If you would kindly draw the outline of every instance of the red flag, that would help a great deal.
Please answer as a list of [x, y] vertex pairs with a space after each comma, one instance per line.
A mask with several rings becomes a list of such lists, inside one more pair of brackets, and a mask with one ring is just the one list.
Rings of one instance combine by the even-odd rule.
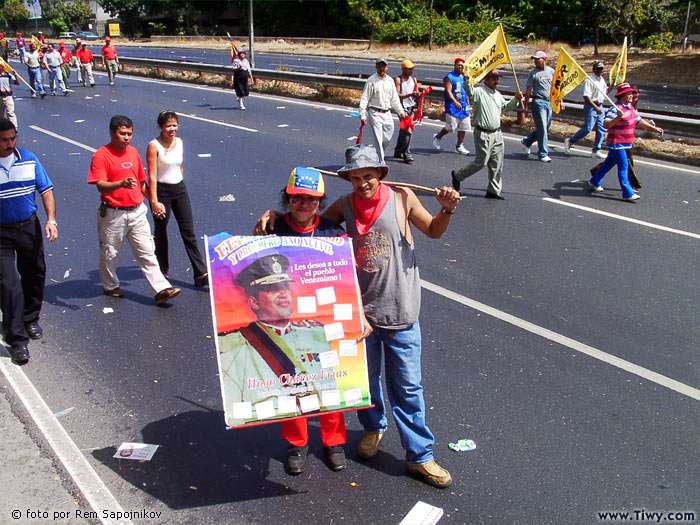
[[[432, 86], [428, 86], [427, 88], [422, 91], [419, 97], [418, 106], [415, 116], [412, 120], [415, 123], [419, 123], [423, 121], [423, 114], [424, 100], [426, 95], [432, 90]], [[414, 123], [413, 129], [415, 127]]]
[[414, 124], [412, 116], [408, 114], [406, 114], [404, 118], [399, 121], [399, 125], [400, 129], [406, 130], [414, 130], [415, 128], [415, 124]]
[[362, 144], [361, 143], [363, 127], [365, 126], [365, 122], [362, 122], [359, 129], [358, 134], [356, 141], [356, 145]]

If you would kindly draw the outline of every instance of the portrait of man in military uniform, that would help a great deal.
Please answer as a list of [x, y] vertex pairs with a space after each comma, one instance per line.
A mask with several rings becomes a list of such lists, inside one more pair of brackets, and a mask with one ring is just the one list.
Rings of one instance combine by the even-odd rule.
[[296, 414], [278, 414], [277, 396], [294, 396], [298, 398], [315, 394], [320, 398], [320, 391], [337, 388], [332, 367], [323, 369], [318, 355], [330, 349], [323, 325], [315, 320], [291, 321], [294, 305], [294, 299], [289, 284], [296, 281], [288, 275], [289, 261], [285, 256], [277, 254], [263, 256], [240, 271], [235, 279], [236, 283], [245, 293], [247, 305], [257, 318], [254, 322], [232, 331], [218, 334], [218, 344], [221, 376], [227, 413], [227, 425], [234, 426], [258, 420], [254, 411], [251, 419], [235, 420], [229, 412], [233, 403], [248, 402], [254, 404], [269, 400], [273, 400], [276, 417], [272, 420], [302, 414], [298, 399]]

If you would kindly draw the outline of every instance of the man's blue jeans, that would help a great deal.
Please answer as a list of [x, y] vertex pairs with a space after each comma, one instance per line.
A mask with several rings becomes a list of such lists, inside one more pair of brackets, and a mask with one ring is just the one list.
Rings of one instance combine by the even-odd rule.
[[530, 110], [536, 127], [522, 142], [525, 146], [530, 147], [536, 140], [538, 143], [538, 157], [541, 158], [548, 156], [548, 139], [547, 134], [551, 125], [552, 113], [552, 108], [549, 100], [536, 99], [532, 98], [530, 106]]
[[587, 135], [595, 128], [595, 140], [592, 150], [594, 153], [601, 149], [606, 131], [604, 127], [604, 112], [598, 114], [591, 104], [585, 102], [583, 107], [584, 121], [583, 126], [569, 139], [569, 143], [572, 145]]
[[373, 327], [375, 331], [365, 340], [367, 357], [371, 401], [375, 407], [358, 411], [358, 417], [365, 431], [383, 433], [387, 427], [387, 420], [382, 385], [382, 355], [384, 353], [387, 389], [394, 419], [398, 429], [402, 445], [406, 452], [406, 459], [409, 464], [422, 464], [433, 460], [433, 451], [434, 437], [425, 422], [425, 406], [421, 381], [421, 333], [418, 321], [410, 327], [402, 330], [389, 330]]
[[595, 186], [600, 186], [604, 177], [613, 166], [617, 165], [619, 183], [622, 190], [623, 198], [629, 198], [635, 193], [629, 182], [628, 177], [628, 167], [629, 167], [626, 150], [622, 149], [609, 149], [607, 157], [603, 162], [590, 180], [591, 184]]
[[34, 68], [28, 67], [29, 82], [30, 86], [38, 93], [43, 95], [45, 93], [43, 84], [41, 76], [41, 69], [38, 67]]

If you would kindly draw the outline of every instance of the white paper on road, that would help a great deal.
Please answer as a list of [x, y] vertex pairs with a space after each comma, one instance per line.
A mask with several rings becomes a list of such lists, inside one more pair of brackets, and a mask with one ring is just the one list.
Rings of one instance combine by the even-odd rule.
[[333, 407], [340, 406], [340, 394], [339, 390], [324, 390], [321, 392], [322, 402], [322, 406], [327, 407]]
[[336, 299], [334, 288], [333, 286], [328, 287], [320, 288], [316, 290], [316, 295], [319, 305], [323, 305], [335, 303]]
[[53, 416], [54, 418], [58, 418], [68, 414], [69, 413], [73, 411], [75, 407], [71, 407], [69, 408], [58, 412], [53, 414]]
[[441, 518], [444, 512], [442, 508], [436, 507], [421, 501], [418, 501], [400, 523], [399, 525], [435, 525]]
[[63, 276], [64, 279], [67, 279], [69, 277], [70, 273], [70, 269], [66, 270]]
[[317, 394], [310, 395], [298, 398], [300, 403], [302, 413], [305, 413], [319, 410], [320, 408], [318, 396]]
[[352, 304], [334, 304], [334, 321], [352, 320]]
[[277, 109], [286, 109], [286, 107], [284, 106], [277, 106], [276, 110]]
[[201, 153], [196, 155], [200, 158], [210, 158], [212, 155], [209, 153]]
[[219, 198], [220, 203], [221, 202], [233, 202], [236, 200], [234, 196], [232, 194], [229, 194], [221, 196]]
[[73, 121], [76, 123], [81, 123], [86, 121], [82, 119], [78, 120]]
[[339, 355], [344, 357], [349, 356], [357, 356], [357, 342], [354, 340], [340, 340], [339, 343]]
[[252, 419], [252, 404], [249, 402], [233, 402], [233, 417], [236, 419]]
[[103, 314], [113, 313], [114, 312], [113, 308], [109, 307], [104, 307], [103, 310]]
[[344, 336], [344, 331], [342, 322], [338, 322], [324, 325], [324, 329], [327, 341], [332, 341], [338, 339], [342, 339]]
[[278, 410], [279, 414], [292, 414], [296, 412], [296, 396], [280, 396], [277, 398], [278, 402]]
[[303, 314], [309, 314], [316, 313], [316, 298], [312, 296], [308, 297], [297, 297], [297, 307], [298, 313]]
[[276, 126], [279, 128], [284, 128], [290, 126], [287, 124], [280, 124]]
[[262, 402], [255, 404], [256, 415], [258, 419], [266, 419], [275, 416], [275, 412], [274, 405], [272, 400]]
[[337, 351], [333, 350], [328, 351], [320, 353], [319, 357], [322, 368], [331, 368], [340, 365], [339, 357]]
[[119, 447], [113, 457], [119, 459], [140, 460], [144, 460], [148, 461], [151, 460], [159, 445], [140, 443], [123, 442]]

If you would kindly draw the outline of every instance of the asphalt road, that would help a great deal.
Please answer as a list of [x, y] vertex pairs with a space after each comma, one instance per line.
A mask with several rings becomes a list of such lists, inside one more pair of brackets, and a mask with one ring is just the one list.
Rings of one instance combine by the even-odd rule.
[[[194, 288], [184, 251], [171, 222], [171, 281], [184, 292], [167, 308], [155, 308], [150, 289], [125, 245], [119, 267], [124, 299], [103, 297], [97, 273], [96, 190], [85, 183], [92, 149], [107, 143], [109, 116], [122, 112], [135, 120], [134, 146], [144, 155], [147, 142], [157, 134], [156, 114], [167, 107], [200, 119], [181, 117], [180, 135], [185, 143], [185, 173], [199, 234], [249, 233], [258, 214], [275, 203], [294, 165], [338, 168], [359, 124], [349, 109], [275, 97], [251, 96], [241, 112], [231, 91], [120, 76], [112, 89], [98, 72], [96, 89], [79, 88], [67, 97], [29, 98], [18, 88], [19, 145], [36, 152], [55, 183], [60, 238], [47, 247], [48, 276], [42, 319], [45, 338], [31, 345], [32, 361], [24, 369], [54, 413], [75, 407], [59, 420], [125, 510], [160, 510], [166, 523], [397, 523], [419, 499], [445, 510], [440, 524], [491, 523], [537, 524], [596, 523], [598, 511], [694, 511], [698, 517], [700, 389], [698, 287], [700, 171], [695, 168], [636, 159], [644, 189], [638, 204], [623, 203], [614, 173], [605, 178], [605, 193], [593, 196], [583, 187], [593, 160], [581, 150], [568, 159], [555, 144], [551, 165], [523, 158], [516, 136], [506, 139], [505, 202], [483, 199], [487, 176], [483, 171], [462, 184], [463, 199], [443, 239], [431, 240], [416, 234], [423, 289], [423, 369], [428, 423], [436, 436], [436, 460], [451, 471], [455, 483], [447, 490], [437, 490], [404, 475], [403, 451], [392, 421], [376, 460], [364, 463], [353, 451], [362, 431], [354, 415], [348, 414], [348, 470], [334, 474], [324, 464], [317, 423], [312, 422], [312, 454], [307, 472], [295, 478], [284, 474], [285, 447], [276, 424], [231, 431], [224, 428], [208, 293]], [[390, 179], [431, 186], [448, 184], [450, 171], [471, 159], [452, 152], [454, 136], [445, 137], [443, 152], [432, 151], [431, 136], [439, 124], [427, 123], [413, 135], [414, 166], [390, 162]], [[150, 463], [112, 459], [116, 447], [127, 440], [161, 445]], [[446, 445], [461, 438], [473, 439], [478, 447], [472, 452], [453, 453]], [[350, 190], [346, 182], [330, 178], [327, 193], [335, 198]], [[421, 198], [433, 214], [440, 208], [431, 196]], [[619, 359], [659, 374], [647, 374]], [[669, 379], [691, 387], [684, 391]], [[219, 200], [232, 193], [233, 203]]]
[[[256, 67], [264, 69], [273, 69], [280, 68], [309, 73], [324, 73], [356, 76], [361, 75], [368, 76], [374, 72], [374, 63], [375, 55], [371, 54], [367, 59], [325, 57], [321, 56], [255, 52]], [[663, 80], [654, 78], [647, 83], [641, 82], [638, 86], [642, 94], [639, 104], [640, 109], [647, 111], [660, 111], [681, 112], [689, 116], [700, 116], [700, 87], [691, 88], [674, 86], [669, 78], [669, 84], [662, 84]], [[230, 52], [226, 50], [203, 50], [143, 47], [119, 47], [118, 52], [124, 56], [187, 61], [217, 64], [228, 64], [230, 60]], [[441, 83], [449, 68], [444, 65], [420, 64], [415, 71], [416, 77], [421, 81]], [[503, 69], [504, 77], [501, 83], [501, 90], [515, 92], [515, 83], [511, 72]], [[579, 86], [567, 96], [566, 100], [582, 103], [583, 86]], [[400, 73], [400, 61], [390, 60], [389, 74], [394, 77]], [[528, 71], [517, 71], [520, 85], [524, 93]], [[95, 55], [99, 55], [99, 48], [95, 46], [92, 50]], [[549, 64], [554, 67], [555, 59]]]

